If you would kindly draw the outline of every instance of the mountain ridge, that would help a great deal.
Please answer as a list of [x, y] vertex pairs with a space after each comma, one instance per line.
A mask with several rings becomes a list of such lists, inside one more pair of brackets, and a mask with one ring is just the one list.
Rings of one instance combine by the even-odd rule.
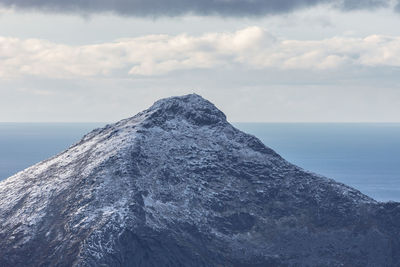
[[225, 115], [210, 102], [196, 94], [159, 100], [151, 107], [130, 118], [92, 131], [64, 152], [24, 170], [0, 183], [0, 257], [0, 266], [36, 266], [289, 266], [296, 265], [357, 266], [400, 265], [399, 254], [400, 207], [398, 203], [379, 203], [348, 186], [306, 171], [288, 162], [253, 136], [241, 132], [228, 123]]

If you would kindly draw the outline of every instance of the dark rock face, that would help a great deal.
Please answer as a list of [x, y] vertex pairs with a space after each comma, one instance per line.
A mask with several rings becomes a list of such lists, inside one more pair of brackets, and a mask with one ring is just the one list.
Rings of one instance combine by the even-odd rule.
[[379, 203], [347, 186], [303, 170], [289, 163], [254, 137], [241, 132], [228, 123], [224, 114], [197, 94], [159, 100], [150, 108], [133, 117], [91, 132], [78, 143], [59, 155], [25, 170], [0, 183], [0, 266], [400, 266], [400, 203]]

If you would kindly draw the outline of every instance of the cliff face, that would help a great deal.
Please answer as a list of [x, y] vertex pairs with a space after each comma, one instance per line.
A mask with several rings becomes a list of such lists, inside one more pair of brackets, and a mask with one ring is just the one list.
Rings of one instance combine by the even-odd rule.
[[237, 130], [226, 121], [225, 115], [212, 104], [196, 94], [160, 100], [151, 107], [133, 117], [91, 132], [78, 143], [57, 156], [29, 168], [0, 183], [0, 266], [268, 266], [400, 266], [400, 203], [380, 203], [345, 185], [303, 170], [289, 163], [254, 137]]

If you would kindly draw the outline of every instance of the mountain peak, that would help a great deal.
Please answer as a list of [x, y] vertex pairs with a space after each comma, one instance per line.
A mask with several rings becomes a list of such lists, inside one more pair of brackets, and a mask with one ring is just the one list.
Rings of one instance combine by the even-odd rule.
[[213, 104], [199, 95], [195, 94], [190, 94], [182, 96], [165, 98], [157, 101], [151, 107], [140, 114], [149, 114], [147, 118], [149, 119], [151, 123], [162, 124], [169, 120], [178, 119], [183, 119], [197, 125], [209, 125], [213, 124], [226, 123], [226, 115]]
[[255, 137], [242, 132], [228, 123], [224, 114], [211, 103], [200, 96], [192, 95], [162, 99], [146, 110], [133, 117], [91, 132], [78, 143], [56, 156], [33, 166], [5, 180], [0, 183], [0, 266], [111, 266], [400, 266], [400, 203], [379, 203], [350, 187], [306, 171], [286, 161]]

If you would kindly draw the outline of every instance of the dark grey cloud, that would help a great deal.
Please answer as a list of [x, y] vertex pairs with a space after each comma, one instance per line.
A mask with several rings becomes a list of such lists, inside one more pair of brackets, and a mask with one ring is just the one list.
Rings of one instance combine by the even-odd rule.
[[92, 13], [111, 12], [123, 15], [134, 16], [176, 16], [185, 14], [208, 15], [231, 16], [260, 16], [290, 12], [298, 9], [310, 7], [322, 4], [328, 4], [335, 8], [344, 10], [371, 9], [387, 6], [389, 5], [390, 0], [0, 0], [0, 4], [7, 7], [13, 7], [19, 9], [31, 9], [51, 12], [84, 13]]
[[347, 11], [362, 9], [373, 9], [381, 7], [388, 7], [390, 3], [390, 0], [345, 0], [341, 1], [338, 1], [333, 5], [343, 10], [349, 10]]

